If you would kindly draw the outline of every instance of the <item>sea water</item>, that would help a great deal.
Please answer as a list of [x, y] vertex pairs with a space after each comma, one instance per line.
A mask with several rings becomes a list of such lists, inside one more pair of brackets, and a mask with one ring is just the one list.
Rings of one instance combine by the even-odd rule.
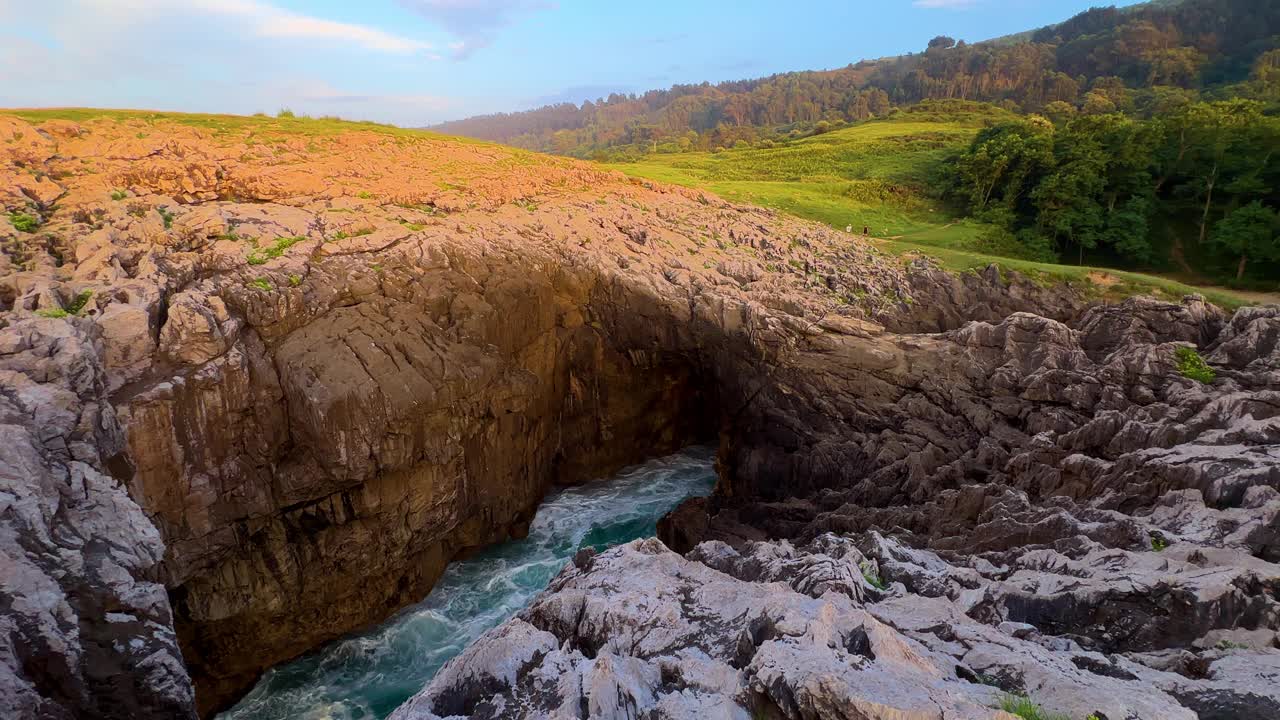
[[519, 612], [549, 582], [581, 547], [601, 549], [656, 534], [656, 521], [687, 497], [709, 494], [714, 484], [713, 449], [692, 448], [626, 469], [611, 478], [552, 492], [538, 509], [526, 538], [503, 543], [449, 566], [428, 597], [376, 627], [339, 639], [301, 658], [268, 670], [249, 694], [218, 720], [358, 720], [383, 718], [427, 684], [435, 673], [473, 639]]

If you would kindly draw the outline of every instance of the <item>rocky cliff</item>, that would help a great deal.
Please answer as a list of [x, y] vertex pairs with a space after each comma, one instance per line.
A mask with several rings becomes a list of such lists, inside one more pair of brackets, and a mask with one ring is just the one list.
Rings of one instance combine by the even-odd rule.
[[[957, 276], [881, 254], [861, 239], [698, 193], [636, 183], [586, 165], [392, 129], [289, 121], [127, 115], [79, 122], [0, 118], [0, 202], [17, 215], [0, 224], [0, 408], [3, 553], [0, 707], [17, 717], [174, 717], [209, 712], [233, 700], [262, 670], [422, 597], [451, 558], [522, 531], [543, 493], [708, 435], [721, 437], [721, 485], [712, 500], [682, 508], [663, 525], [669, 546], [696, 553], [683, 560], [651, 544], [617, 555], [647, 573], [692, 573], [727, 593], [762, 576], [732, 568], [756, 551], [815, 557], [812, 544], [837, 531], [838, 558], [879, 562], [897, 597], [945, 598], [984, 638], [1009, 621], [1101, 654], [1166, 652], [1236, 628], [1275, 631], [1276, 314], [1243, 310], [1230, 320], [1201, 302], [1141, 302], [1080, 313], [1088, 297], [988, 271]], [[952, 668], [987, 668], [930, 644], [864, 603], [885, 594], [850, 590], [836, 610], [800, 601], [789, 624], [822, 621], [853, 634], [845, 651], [894, 658], [937, 680], [913, 695], [981, 714], [991, 693], [955, 684]], [[963, 575], [964, 598], [942, 579], [919, 592], [874, 552], [880, 545], [923, 554], [923, 567]], [[453, 696], [447, 714], [479, 712], [524, 680], [533, 664]], [[1204, 347], [1221, 376], [1209, 387], [1179, 376], [1174, 357], [1180, 342]], [[754, 659], [703, 649], [726, 703]], [[599, 638], [563, 649], [555, 668], [591, 666]], [[1148, 565], [1178, 561], [1159, 598], [1146, 601]], [[548, 614], [523, 621], [562, 644], [578, 642]], [[588, 563], [556, 583], [605, 588]], [[554, 641], [517, 627], [524, 648]], [[806, 701], [772, 701], [793, 717]], [[770, 684], [797, 670], [778, 660]], [[742, 603], [772, 601], [768, 587]], [[1179, 630], [1157, 638], [1164, 618]], [[1122, 635], [1105, 628], [1124, 614]]]
[[[1196, 299], [1179, 305], [1136, 300], [1084, 313], [1075, 328], [1028, 313], [931, 336], [901, 336], [875, 331], [816, 333], [793, 352], [729, 433], [721, 454], [727, 470], [714, 498], [689, 501], [659, 527], [666, 542], [642, 541], [595, 556], [584, 551], [528, 609], [473, 644], [392, 717], [396, 720], [430, 720], [443, 717], [1012, 718], [991, 709], [1011, 701], [1042, 707], [1063, 718], [1280, 718], [1280, 394], [1280, 308], [1242, 310], [1229, 320]], [[1209, 385], [1184, 377], [1174, 366], [1175, 348], [1204, 343], [1219, 376]]]

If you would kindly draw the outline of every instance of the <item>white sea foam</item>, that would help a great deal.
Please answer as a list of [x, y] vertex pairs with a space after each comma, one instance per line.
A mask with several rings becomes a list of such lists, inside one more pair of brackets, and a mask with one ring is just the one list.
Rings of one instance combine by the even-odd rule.
[[435, 672], [472, 640], [518, 612], [542, 589], [582, 545], [613, 545], [653, 534], [656, 520], [686, 497], [709, 493], [714, 482], [713, 452], [705, 447], [691, 449], [624, 470], [613, 478], [550, 494], [538, 510], [526, 539], [508, 542], [450, 566], [427, 598], [377, 627], [338, 640], [305, 657], [269, 670], [246, 697], [218, 720], [267, 720], [304, 718], [308, 720], [366, 720], [383, 717], [428, 682]]

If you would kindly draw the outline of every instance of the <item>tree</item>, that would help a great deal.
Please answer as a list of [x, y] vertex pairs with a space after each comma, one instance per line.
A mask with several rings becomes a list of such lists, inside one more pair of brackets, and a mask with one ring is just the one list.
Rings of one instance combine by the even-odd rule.
[[1036, 176], [1053, 163], [1052, 140], [1053, 126], [1042, 118], [1038, 122], [1031, 120], [1020, 120], [1003, 123], [980, 132], [967, 152], [955, 162], [957, 177], [969, 198], [971, 207], [979, 213], [995, 202], [1002, 202], [1011, 207], [1026, 193]]
[[1109, 213], [1103, 233], [1104, 242], [1113, 247], [1123, 255], [1137, 261], [1144, 262], [1151, 260], [1152, 245], [1150, 240], [1149, 223], [1152, 202], [1145, 196], [1134, 196]]
[[1255, 101], [1237, 99], [1223, 102], [1199, 103], [1189, 107], [1184, 118], [1190, 143], [1191, 180], [1182, 187], [1204, 198], [1199, 225], [1199, 238], [1202, 245], [1206, 240], [1210, 214], [1216, 187], [1226, 172], [1239, 169], [1235, 166], [1255, 162], [1247, 145], [1258, 127], [1262, 126], [1261, 104]]
[[1086, 132], [1068, 132], [1057, 135], [1054, 148], [1054, 167], [1033, 191], [1031, 197], [1037, 209], [1036, 224], [1042, 233], [1048, 233], [1056, 240], [1063, 236], [1078, 249], [1080, 264], [1083, 264], [1083, 253], [1086, 248], [1095, 248], [1102, 238], [1106, 217], [1101, 201], [1106, 182], [1105, 176], [1107, 159], [1101, 143], [1097, 138]]
[[939, 35], [930, 40], [928, 44], [928, 49], [948, 49], [954, 47], [956, 43], [955, 39], [944, 35]]
[[1280, 98], [1280, 48], [1263, 53], [1255, 62], [1251, 74], [1251, 79], [1256, 87], [1255, 94], [1261, 98]]
[[1146, 79], [1147, 85], [1170, 85], [1184, 87], [1191, 86], [1198, 80], [1201, 68], [1208, 59], [1205, 55], [1191, 46], [1158, 50], [1147, 54], [1148, 74]]
[[1044, 114], [1056, 123], [1062, 122], [1075, 116], [1077, 111], [1075, 106], [1063, 101], [1054, 101], [1047, 104], [1043, 109]]
[[1116, 112], [1117, 108], [1115, 104], [1107, 95], [1100, 91], [1096, 90], [1092, 90], [1086, 94], [1082, 108], [1082, 112], [1087, 115], [1095, 115], [1108, 114]]
[[1280, 260], [1280, 241], [1277, 237], [1277, 213], [1257, 200], [1233, 211], [1215, 225], [1212, 241], [1239, 257], [1236, 276], [1237, 281], [1243, 278], [1248, 260]]

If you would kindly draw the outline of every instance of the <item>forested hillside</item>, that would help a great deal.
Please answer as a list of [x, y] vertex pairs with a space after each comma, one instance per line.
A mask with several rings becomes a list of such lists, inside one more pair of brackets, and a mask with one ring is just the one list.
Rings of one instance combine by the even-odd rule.
[[1184, 273], [1242, 281], [1251, 276], [1261, 281], [1280, 279], [1280, 246], [1275, 208], [1280, 204], [1280, 118], [1265, 116], [1263, 103], [1245, 98], [1223, 101], [1197, 102], [1147, 120], [1111, 113], [1051, 121], [1041, 116], [1012, 119], [983, 130], [952, 165], [952, 194], [969, 214], [994, 226], [993, 235], [1037, 258], [1082, 261], [1086, 253], [1114, 264], [1153, 266]]
[[856, 63], [837, 70], [787, 73], [764, 78], [716, 84], [680, 85], [635, 96], [617, 94], [578, 106], [567, 103], [524, 112], [476, 117], [437, 126], [444, 132], [498, 141], [536, 150], [600, 159], [619, 159], [644, 153], [701, 150], [783, 140], [886, 114], [894, 107], [931, 99], [962, 99], [992, 102], [1014, 111], [1053, 114], [1125, 112], [1150, 118], [1203, 96], [1210, 99], [1240, 96], [1274, 100], [1280, 92], [1280, 4], [1272, 0], [1187, 0], [1177, 3], [1154, 3], [1122, 9], [1094, 8], [1055, 26], [992, 41], [968, 44], [944, 36], [932, 39], [922, 53]]
[[1280, 118], [1263, 114], [1263, 103], [1246, 99], [1195, 103], [1148, 120], [1116, 113], [1050, 119], [1042, 115], [1019, 115], [985, 103], [930, 99], [886, 116], [795, 141], [712, 152], [660, 153], [613, 166], [629, 174], [711, 190], [731, 199], [769, 206], [842, 228], [865, 229], [888, 250], [931, 254], [957, 270], [993, 263], [1075, 280], [1082, 273], [1053, 263], [1153, 271], [1191, 281], [1225, 283], [1272, 292], [1280, 289], [1280, 226], [1273, 208], [1280, 207]]

